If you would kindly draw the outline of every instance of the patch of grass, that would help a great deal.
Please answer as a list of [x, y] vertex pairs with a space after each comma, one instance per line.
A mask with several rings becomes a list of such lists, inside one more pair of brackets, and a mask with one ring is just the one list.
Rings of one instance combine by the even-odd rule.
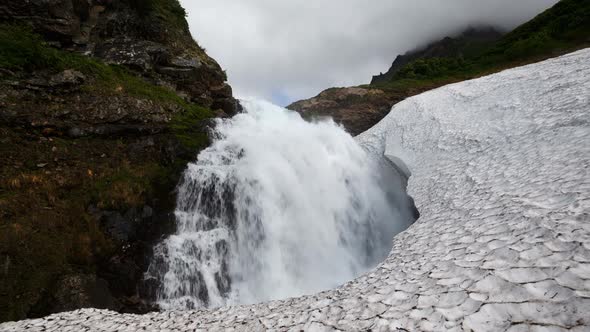
[[393, 96], [399, 96], [393, 100], [399, 101], [411, 96], [447, 84], [457, 82], [462, 80], [465, 78], [451, 77], [439, 77], [434, 79], [429, 79], [407, 78], [390, 81], [391, 82], [380, 83], [363, 86], [365, 88], [377, 88]]
[[[0, 223], [0, 264], [3, 268], [0, 274], [0, 297], [5, 300], [11, 299], [13, 301], [1, 301], [0, 306], [0, 321], [25, 317], [30, 308], [31, 303], [35, 303], [47, 287], [64, 268], [66, 264], [66, 250], [62, 240], [57, 240], [56, 235], [61, 232], [48, 232], [44, 226], [42, 230], [33, 226], [30, 222], [43, 222], [40, 220], [19, 220], [12, 223]], [[66, 236], [62, 232], [61, 236]]]
[[141, 78], [134, 75], [125, 67], [110, 65], [99, 64], [97, 70], [93, 72], [97, 80], [94, 84], [86, 86], [84, 90], [91, 91], [99, 90], [104, 93], [113, 95], [122, 93], [141, 98], [145, 98], [156, 102], [173, 104], [183, 108], [187, 108], [189, 104], [174, 92], [168, 88], [154, 85]]
[[209, 143], [208, 136], [203, 124], [204, 120], [213, 116], [212, 112], [208, 109], [194, 105], [190, 105], [185, 111], [174, 116], [170, 124], [170, 127], [173, 133], [179, 140], [182, 145], [187, 149], [191, 151], [198, 151], [206, 147]]
[[124, 164], [121, 168], [114, 170], [114, 174], [97, 180], [93, 183], [94, 185], [91, 191], [92, 200], [96, 203], [97, 207], [104, 210], [113, 210], [124, 211], [130, 208], [144, 205], [146, 201], [146, 197], [153, 195], [151, 184], [153, 178], [160, 166], [154, 164], [150, 164], [132, 168], [128, 165]]
[[177, 29], [188, 31], [188, 24], [186, 20], [186, 11], [177, 0], [128, 0], [130, 6], [139, 12], [143, 17], [154, 19], [158, 19]]
[[429, 58], [427, 59], [419, 59], [403, 67], [395, 76], [399, 79], [405, 80], [420, 79], [439, 78], [456, 74], [463, 71], [468, 66], [464, 58]]
[[583, 0], [562, 0], [553, 7], [508, 34], [492, 47], [475, 60], [479, 64], [493, 64], [499, 62], [508, 62], [530, 57], [549, 55], [556, 51], [572, 49], [582, 44], [590, 42], [590, 2]]
[[11, 70], [23, 70], [32, 71], [41, 68], [54, 68], [60, 61], [57, 52], [49, 52], [43, 44], [40, 38], [24, 28], [10, 25], [0, 25], [0, 67]]
[[106, 76], [108, 73], [107, 66], [87, 57], [78, 54], [61, 51], [47, 46], [40, 36], [34, 33], [27, 27], [16, 25], [0, 24], [0, 67], [14, 71], [32, 72], [42, 70], [54, 72], [67, 69], [75, 69], [89, 75], [98, 76]]

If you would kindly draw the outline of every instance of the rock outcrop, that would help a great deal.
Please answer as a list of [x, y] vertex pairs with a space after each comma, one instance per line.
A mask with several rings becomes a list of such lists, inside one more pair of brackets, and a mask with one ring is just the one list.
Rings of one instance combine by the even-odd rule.
[[288, 106], [288, 109], [299, 112], [304, 118], [309, 119], [330, 117], [337, 123], [341, 124], [351, 135], [355, 136], [367, 130], [384, 118], [389, 112], [392, 105], [408, 97], [433, 88], [436, 85], [428, 85], [413, 88], [403, 91], [399, 91], [370, 86], [366, 86], [342, 88], [334, 88], [328, 89], [322, 92], [317, 96], [309, 99], [296, 102]]
[[207, 134], [210, 117], [234, 115], [238, 106], [221, 67], [191, 38], [183, 9], [176, 0], [40, 0], [20, 1], [0, 0], [0, 191], [0, 321], [42, 316], [55, 312], [91, 307], [139, 313], [154, 310], [143, 290], [142, 281], [154, 243], [174, 229], [175, 187], [185, 166], [208, 144]]
[[233, 114], [237, 107], [231, 88], [226, 82], [226, 77], [220, 66], [192, 39], [186, 23], [184, 10], [176, 0], [49, 0], [14, 1], [4, 0], [0, 5], [0, 22], [16, 23], [29, 25], [47, 41], [56, 47], [70, 50], [96, 57], [107, 63], [122, 65], [132, 69], [154, 84], [170, 87], [190, 101], [214, 110], [221, 109], [227, 114]]

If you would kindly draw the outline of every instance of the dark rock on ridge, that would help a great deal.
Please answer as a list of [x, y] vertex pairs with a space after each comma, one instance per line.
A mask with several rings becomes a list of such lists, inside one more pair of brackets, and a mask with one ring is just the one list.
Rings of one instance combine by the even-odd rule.
[[461, 57], [468, 56], [470, 52], [476, 52], [481, 46], [485, 46], [498, 40], [503, 36], [503, 33], [492, 27], [480, 27], [478, 28], [469, 28], [456, 37], [446, 37], [441, 40], [433, 42], [424, 47], [413, 50], [408, 52], [403, 55], [398, 55], [390, 68], [386, 73], [374, 76], [371, 81], [371, 84], [376, 84], [389, 82], [393, 78], [396, 73], [406, 65], [418, 59], [454, 57]]

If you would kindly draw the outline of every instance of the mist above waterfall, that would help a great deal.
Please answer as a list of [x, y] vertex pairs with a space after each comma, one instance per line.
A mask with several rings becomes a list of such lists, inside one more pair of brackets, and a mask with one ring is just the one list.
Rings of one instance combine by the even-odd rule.
[[179, 186], [176, 216], [177, 232], [155, 247], [155, 256], [146, 277], [157, 282], [156, 300], [163, 309], [199, 308], [258, 302], [307, 294], [335, 287], [363, 273], [383, 260], [390, 251], [392, 238], [414, 220], [410, 202], [405, 193], [405, 180], [390, 163], [366, 151], [347, 133], [332, 121], [306, 122], [298, 114], [262, 101], [251, 100], [243, 102], [246, 111], [230, 119], [218, 120], [212, 146], [200, 153], [196, 162], [189, 165]]

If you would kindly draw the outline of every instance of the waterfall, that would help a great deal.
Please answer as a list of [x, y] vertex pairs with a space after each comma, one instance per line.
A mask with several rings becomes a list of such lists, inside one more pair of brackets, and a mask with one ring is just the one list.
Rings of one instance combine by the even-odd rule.
[[348, 134], [331, 120], [307, 122], [298, 114], [263, 101], [249, 100], [242, 103], [246, 111], [230, 119], [217, 120], [213, 145], [200, 153], [196, 162], [189, 165], [179, 186], [176, 214], [177, 228], [175, 233], [156, 246], [154, 257], [145, 277], [157, 283], [156, 300], [162, 309], [189, 309], [259, 302], [308, 294], [332, 288], [356, 277], [382, 261], [390, 251], [393, 236], [414, 221], [412, 205], [405, 193], [405, 180], [389, 162], [367, 152]]

